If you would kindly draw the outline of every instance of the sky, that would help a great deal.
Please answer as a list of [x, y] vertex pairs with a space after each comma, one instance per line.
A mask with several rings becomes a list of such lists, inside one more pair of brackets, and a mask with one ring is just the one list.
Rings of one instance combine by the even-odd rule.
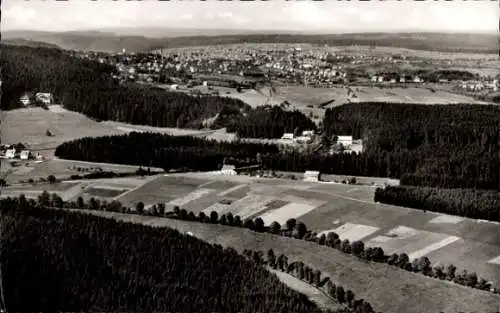
[[94, 2], [89, 0], [49, 1], [35, 0], [2, 0], [1, 30], [34, 30], [57, 31], [100, 29], [128, 27], [204, 28], [231, 28], [255, 30], [278, 30], [339, 33], [347, 32], [394, 31], [490, 32], [498, 32], [500, 12], [499, 2], [494, 0], [464, 1], [422, 1], [406, 0], [368, 1], [340, 1], [328, 0], [323, 2], [307, 0], [284, 1], [278, 0], [248, 2], [207, 0], [182, 0], [160, 1], [154, 0], [132, 1], [123, 1], [99, 0]]

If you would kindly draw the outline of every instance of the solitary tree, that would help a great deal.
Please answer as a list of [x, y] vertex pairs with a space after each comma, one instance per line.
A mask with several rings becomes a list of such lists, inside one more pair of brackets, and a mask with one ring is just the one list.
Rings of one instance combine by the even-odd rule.
[[254, 224], [255, 231], [259, 232], [263, 232], [264, 230], [265, 225], [263, 220], [260, 217], [255, 219]]
[[243, 226], [248, 229], [253, 230], [255, 229], [255, 226], [253, 220], [249, 219], [246, 219]]
[[274, 234], [279, 234], [281, 230], [281, 226], [278, 222], [274, 221], [270, 226], [270, 232]]
[[296, 225], [296, 220], [293, 218], [289, 219], [286, 222], [287, 229], [290, 231], [294, 230], [294, 229]]
[[234, 226], [239, 227], [241, 227], [243, 223], [242, 222], [241, 217], [238, 215], [237, 214], [234, 218]]
[[85, 205], [83, 198], [80, 195], [77, 199], [77, 208], [80, 209], [84, 209]]
[[364, 243], [361, 241], [354, 241], [351, 245], [351, 250], [354, 255], [359, 256], [363, 253], [364, 249]]
[[141, 201], [137, 203], [136, 206], [136, 210], [139, 214], [143, 214], [144, 212], [144, 203]]
[[345, 293], [345, 299], [349, 305], [352, 305], [352, 301], [354, 300], [354, 294], [349, 288]]
[[344, 303], [345, 301], [345, 292], [342, 286], [337, 286], [336, 292], [336, 296], [337, 300], [341, 303]]
[[54, 175], [50, 175], [47, 177], [47, 181], [51, 184], [54, 184], [56, 181], [56, 177]]
[[205, 222], [206, 220], [206, 216], [204, 212], [200, 212], [198, 216], [198, 220], [201, 222]]
[[227, 221], [227, 224], [230, 226], [234, 226], [234, 217], [232, 213], [230, 212], [229, 212], [226, 217]]
[[227, 224], [227, 219], [225, 214], [223, 214], [222, 216], [221, 214], [220, 220], [220, 224], [223, 225], [227, 225], [228, 223]]
[[218, 213], [215, 211], [211, 211], [210, 216], [210, 222], [214, 224], [216, 224], [217, 223], [219, 218], [218, 217]]
[[456, 271], [456, 267], [452, 264], [450, 264], [447, 268], [446, 275], [448, 280], [453, 280], [455, 277]]
[[307, 229], [306, 225], [302, 222], [301, 222], [297, 224], [296, 225], [294, 231], [294, 237], [301, 239], [304, 238], [305, 234], [307, 233]]
[[161, 216], [165, 215], [165, 211], [166, 207], [164, 203], [158, 203], [157, 206], [158, 210], [158, 214]]
[[318, 239], [318, 243], [321, 245], [325, 245], [326, 241], [326, 237], [325, 234], [321, 234], [321, 235]]

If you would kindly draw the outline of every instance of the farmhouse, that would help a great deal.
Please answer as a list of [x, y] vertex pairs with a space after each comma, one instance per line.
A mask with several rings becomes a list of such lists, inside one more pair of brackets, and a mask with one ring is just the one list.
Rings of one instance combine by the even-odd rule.
[[10, 149], [6, 150], [5, 157], [5, 158], [9, 159], [13, 159], [14, 158], [16, 153], [16, 149], [14, 148], [15, 149]]
[[310, 137], [314, 135], [314, 131], [312, 130], [305, 130], [302, 132], [302, 136], [306, 136]]
[[31, 104], [31, 95], [28, 93], [26, 93], [22, 95], [19, 100], [21, 104], [24, 104], [22, 105], [27, 106]]
[[318, 171], [306, 171], [304, 174], [304, 181], [318, 182], [319, 180], [320, 172]]
[[45, 93], [39, 92], [35, 95], [37, 103], [38, 102], [40, 102], [47, 105], [53, 103], [53, 97], [51, 93]]
[[223, 175], [237, 175], [237, 172], [235, 170], [235, 166], [233, 165], [224, 164], [220, 172]]
[[28, 160], [30, 155], [30, 154], [29, 150], [24, 150], [22, 151], [21, 151], [20, 155], [20, 159], [23, 160]]
[[337, 143], [340, 144], [345, 147], [348, 148], [352, 146], [353, 140], [352, 136], [337, 136]]
[[294, 134], [292, 133], [284, 133], [281, 139], [286, 140], [293, 140], [294, 138]]
[[294, 140], [299, 143], [310, 143], [312, 140], [312, 138], [308, 136], [299, 136], [294, 139]]

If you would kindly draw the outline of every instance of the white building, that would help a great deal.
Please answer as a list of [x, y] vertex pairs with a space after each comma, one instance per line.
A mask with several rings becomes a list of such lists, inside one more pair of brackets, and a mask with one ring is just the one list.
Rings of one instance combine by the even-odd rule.
[[312, 140], [312, 138], [308, 136], [299, 136], [294, 139], [294, 140], [299, 143], [310, 143]]
[[38, 92], [40, 93], [36, 93], [36, 100], [43, 103], [48, 105], [49, 104], [53, 103], [53, 97], [51, 93], [44, 93]]
[[237, 172], [235, 170], [235, 166], [233, 165], [224, 164], [220, 172], [223, 175], [237, 175]]
[[319, 181], [320, 172], [318, 171], [306, 171], [304, 174], [304, 181], [310, 181], [315, 182]]
[[346, 148], [350, 148], [352, 145], [353, 141], [353, 137], [351, 136], [337, 136], [337, 143], [340, 144]]
[[312, 137], [314, 135], [314, 131], [312, 130], [305, 130], [302, 132], [302, 136]]
[[15, 157], [16, 149], [8, 149], [7, 151], [6, 149], [5, 158], [12, 159]]
[[24, 94], [24, 95], [20, 97], [19, 101], [24, 105], [26, 106], [31, 104], [31, 102], [30, 98], [28, 94]]
[[293, 140], [294, 138], [294, 134], [292, 133], [284, 133], [281, 139], [286, 140]]
[[20, 159], [23, 160], [28, 160], [29, 158], [30, 152], [28, 150], [24, 150], [22, 151], [21, 151], [20, 155]]

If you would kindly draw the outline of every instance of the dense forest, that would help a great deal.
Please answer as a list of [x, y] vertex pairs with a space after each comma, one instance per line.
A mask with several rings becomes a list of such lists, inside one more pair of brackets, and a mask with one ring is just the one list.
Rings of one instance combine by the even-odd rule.
[[218, 142], [189, 136], [172, 136], [154, 133], [141, 133], [133, 132], [125, 135], [108, 136], [93, 138], [88, 137], [64, 143], [57, 147], [55, 154], [60, 158], [124, 164], [129, 164], [142, 166], [159, 167], [166, 170], [183, 168], [200, 171], [219, 170], [225, 161], [238, 165], [257, 164], [261, 155], [270, 155], [278, 153], [278, 146], [269, 144], [237, 143]]
[[480, 219], [500, 222], [500, 193], [496, 191], [473, 189], [450, 189], [414, 186], [391, 186], [383, 189], [378, 187], [375, 192], [374, 200], [378, 202], [437, 212], [447, 214], [462, 216], [476, 219]]
[[285, 133], [294, 133], [300, 135], [303, 130], [316, 130], [316, 126], [312, 120], [307, 117], [300, 111], [286, 111], [277, 106], [262, 106], [250, 111], [246, 116], [242, 116], [227, 127], [227, 131], [237, 133], [240, 138], [280, 138]]
[[499, 144], [500, 108], [493, 106], [460, 104], [456, 105], [425, 105], [390, 103], [359, 103], [340, 106], [326, 111], [323, 126], [327, 135], [350, 135], [363, 139], [364, 153], [355, 159], [362, 158], [371, 161], [370, 166], [377, 168], [376, 172], [385, 173], [390, 177], [402, 177], [402, 183], [448, 188], [475, 188], [500, 189], [500, 148]]
[[1, 199], [2, 248], [1, 260], [6, 307], [12, 312], [126, 312], [283, 312], [312, 313], [321, 311], [303, 295], [288, 288], [262, 266], [246, 259], [233, 249], [205, 243], [197, 239], [167, 228], [158, 228], [123, 222], [85, 214], [46, 209], [43, 204], [21, 197], [14, 199]]

